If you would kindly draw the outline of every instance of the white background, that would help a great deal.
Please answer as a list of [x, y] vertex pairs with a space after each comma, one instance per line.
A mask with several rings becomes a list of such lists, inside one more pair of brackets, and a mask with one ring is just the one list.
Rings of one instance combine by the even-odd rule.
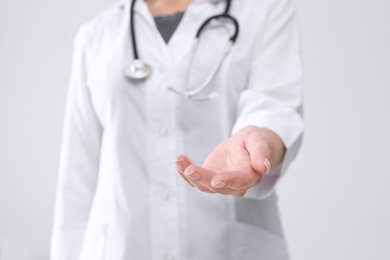
[[[298, 158], [278, 187], [280, 205], [286, 235], [293, 260], [390, 260], [390, 171], [388, 167], [390, 139], [390, 0], [330, 0], [324, 1], [298, 0], [304, 51], [304, 62], [306, 74], [304, 92], [305, 104], [306, 130], [303, 146]], [[0, 0], [0, 244], [2, 260], [48, 260], [53, 207], [66, 94], [67, 90], [73, 39], [79, 26], [116, 0], [68, 0], [64, 1], [42, 0]]]

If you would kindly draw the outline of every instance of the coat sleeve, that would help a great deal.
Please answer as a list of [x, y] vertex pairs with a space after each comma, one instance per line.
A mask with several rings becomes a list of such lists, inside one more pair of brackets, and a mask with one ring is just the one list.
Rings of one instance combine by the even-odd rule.
[[245, 126], [252, 125], [269, 129], [275, 132], [282, 140], [286, 148], [286, 153], [282, 164], [275, 167], [265, 176], [260, 184], [250, 189], [245, 196], [260, 199], [265, 198], [272, 193], [275, 185], [296, 155], [300, 146], [304, 127], [302, 113], [302, 97], [301, 88], [302, 76], [301, 55], [299, 35], [294, 5], [291, 0], [269, 0], [267, 19], [264, 28], [257, 38], [251, 65], [251, 70], [247, 89], [241, 93], [238, 105], [238, 116], [233, 129], [233, 134]]
[[79, 259], [83, 242], [83, 238], [94, 196], [98, 176], [100, 147], [103, 128], [98, 119], [93, 107], [89, 90], [86, 84], [86, 61], [85, 54], [87, 39], [87, 23], [79, 31], [74, 41], [74, 48], [70, 82], [67, 100], [60, 163], [54, 218], [51, 248], [51, 260], [60, 260]]

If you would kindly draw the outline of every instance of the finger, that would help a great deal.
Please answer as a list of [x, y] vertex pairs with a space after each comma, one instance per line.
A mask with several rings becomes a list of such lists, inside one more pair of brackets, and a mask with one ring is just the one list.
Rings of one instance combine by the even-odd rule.
[[195, 180], [193, 177], [192, 179], [185, 175], [184, 173], [189, 166], [196, 167], [189, 159], [187, 156], [183, 155], [179, 155], [176, 160], [176, 165], [178, 170], [181, 175], [192, 187], [196, 187], [199, 190], [203, 192], [214, 193], [213, 191], [201, 184], [195, 181]]
[[184, 172], [184, 175], [189, 179], [192, 184], [200, 190], [212, 193], [214, 193], [214, 192], [211, 187], [211, 180], [215, 173], [211, 171], [193, 164], [189, 166], [188, 166]]
[[[185, 174], [197, 188], [203, 191], [205, 187], [208, 190], [213, 193], [217, 193], [225, 195], [233, 195], [238, 192], [237, 191], [237, 190], [226, 187], [226, 185], [223, 178], [222, 182], [217, 181], [213, 187], [212, 181], [214, 177], [220, 175], [213, 171], [206, 169], [208, 168], [199, 167], [195, 165], [190, 165], [185, 172]], [[256, 174], [259, 178], [261, 175], [254, 173], [252, 174]]]
[[195, 187], [196, 188], [201, 191], [203, 192], [210, 193], [214, 193], [216, 192], [208, 188], [200, 183], [195, 181], [191, 181], [192, 183]]
[[[216, 183], [213, 182], [215, 176], [224, 175], [221, 173], [217, 174], [217, 173], [209, 170], [205, 168], [196, 166], [197, 165], [192, 165], [187, 168], [184, 174], [190, 179], [191, 183], [193, 183], [199, 190], [211, 193], [217, 193], [225, 195], [231, 195], [237, 197], [242, 197], [250, 186], [249, 181], [247, 182], [248, 187], [238, 187], [239, 185], [237, 183], [237, 188], [233, 189], [227, 186], [226, 183], [233, 183], [235, 182], [230, 182], [229, 178], [224, 178], [220, 179], [216, 178]], [[261, 175], [256, 173], [251, 174], [258, 180], [253, 180], [252, 185], [253, 186], [258, 183], [259, 183], [261, 179]], [[242, 178], [243, 173], [238, 173], [234, 176], [240, 176], [238, 179]], [[233, 175], [231, 178], [235, 179]], [[232, 171], [228, 173], [233, 173]]]
[[209, 185], [204, 185], [206, 184], [202, 183], [198, 180], [189, 179], [189, 181], [194, 187], [203, 192], [212, 193], [216, 193], [211, 189], [209, 187]]
[[194, 187], [194, 186], [185, 176], [183, 171], [178, 167], [176, 167], [177, 170], [179, 174], [190, 186]]
[[185, 170], [188, 166], [193, 164], [189, 159], [187, 156], [183, 155], [180, 155], [176, 157], [176, 161], [175, 162], [177, 167], [178, 167], [184, 172]]
[[245, 195], [248, 190], [249, 189], [245, 189], [243, 190], [233, 192], [235, 193], [230, 194], [235, 197], [241, 197], [245, 196]]
[[194, 186], [188, 178], [184, 175], [184, 171], [188, 166], [189, 165], [193, 163], [184, 155], [180, 155], [178, 156], [177, 157], [175, 163], [176, 164], [176, 168], [181, 177], [191, 186], [194, 187]]
[[263, 176], [255, 172], [248, 173], [239, 171], [228, 171], [230, 172], [225, 172], [219, 173], [212, 178], [211, 183], [212, 187], [215, 188], [222, 189], [220, 188], [230, 189], [234, 191], [239, 191], [247, 189], [256, 185], [260, 183]]
[[264, 175], [268, 173], [271, 168], [271, 164], [269, 159], [270, 157], [270, 150], [268, 142], [262, 135], [258, 134], [258, 135], [254, 134], [249, 137], [247, 141], [246, 147], [250, 155], [251, 161], [251, 165], [252, 167], [256, 172]]

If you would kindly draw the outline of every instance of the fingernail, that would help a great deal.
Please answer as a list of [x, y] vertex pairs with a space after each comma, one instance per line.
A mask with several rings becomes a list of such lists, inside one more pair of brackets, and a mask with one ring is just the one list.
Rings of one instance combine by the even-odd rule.
[[188, 166], [185, 160], [184, 160], [180, 158], [180, 159], [177, 160], [176, 163], [181, 170], [184, 171], [187, 167]]
[[219, 181], [215, 183], [212, 183], [212, 186], [215, 188], [222, 188], [226, 186], [226, 183], [222, 181]]
[[198, 180], [200, 177], [201, 176], [197, 173], [193, 171], [192, 171], [186, 175], [187, 177], [194, 180]]
[[264, 162], [265, 167], [266, 165], [267, 170], [265, 174], [264, 175], [268, 173], [270, 170], [271, 166], [270, 161], [266, 158]]

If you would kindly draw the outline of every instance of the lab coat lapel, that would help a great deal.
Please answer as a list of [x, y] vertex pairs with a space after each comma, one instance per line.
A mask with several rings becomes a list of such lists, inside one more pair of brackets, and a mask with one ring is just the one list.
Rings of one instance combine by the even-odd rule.
[[[193, 2], [186, 11], [178, 27], [167, 44], [163, 40], [155, 24], [154, 19], [149, 10], [147, 5], [144, 1], [138, 0], [134, 6], [136, 42], [138, 47], [138, 53], [141, 60], [150, 65], [154, 69], [158, 69], [162, 67], [168, 68], [172, 68], [171, 73], [177, 84], [182, 85], [188, 64], [191, 46], [193, 45], [197, 31], [205, 20], [214, 15], [222, 13], [225, 7], [225, 1], [221, 0], [198, 0]], [[126, 18], [128, 25], [125, 33], [130, 40], [130, 9], [131, 1], [127, 0], [125, 4]], [[126, 58], [123, 65], [128, 64], [133, 58], [131, 42], [125, 38], [125, 42], [128, 42], [128, 47], [122, 46], [126, 49]]]
[[[162, 61], [170, 60], [170, 55], [168, 49], [159, 32], [157, 28], [153, 17], [148, 8], [147, 4], [143, 1], [138, 0], [135, 4], [134, 8], [135, 22], [135, 31], [137, 47], [138, 47], [138, 52], [140, 59], [153, 66], [155, 68], [160, 66], [158, 65], [165, 62]], [[131, 1], [128, 1], [128, 11], [130, 14], [130, 7]], [[130, 19], [129, 22], [130, 25]]]
[[[188, 54], [190, 49], [194, 43], [196, 34], [198, 30], [205, 20], [212, 16], [223, 12], [223, 0], [197, 0], [192, 3], [188, 8], [185, 13], [178, 27], [168, 43], [168, 47], [174, 61], [180, 61], [184, 56]], [[222, 2], [220, 4], [216, 2]]]
[[[163, 58], [166, 63], [168, 61], [178, 65], [189, 52], [190, 49], [195, 40], [195, 36], [197, 31], [206, 19], [214, 15], [222, 13], [225, 7], [225, 0], [195, 0], [187, 9], [178, 27], [167, 44], [165, 43], [158, 30], [155, 24], [153, 16], [151, 14], [145, 1], [138, 0], [135, 4], [134, 8], [135, 22], [135, 31], [137, 44], [138, 48], [139, 56], [146, 61], [159, 63], [164, 62], [160, 59]], [[131, 0], [127, 0], [125, 9], [128, 14], [130, 13]]]
[[[196, 35], [199, 29], [207, 19], [215, 15], [223, 13], [225, 6], [225, 1], [212, 1], [200, 0], [192, 3], [188, 8], [179, 25], [168, 44], [169, 51], [174, 68], [174, 78], [179, 89], [192, 89], [201, 84], [209, 74], [211, 70], [210, 64], [214, 66], [214, 62], [220, 60], [220, 55], [217, 55], [220, 51], [225, 42], [219, 43], [223, 38], [215, 40], [202, 33], [201, 40], [202, 42], [206, 42], [207, 48], [202, 48], [198, 45], [195, 56], [192, 56], [192, 49], [196, 41]], [[202, 69], [198, 72], [193, 70], [195, 66], [201, 66]], [[215, 36], [217, 32], [213, 32], [212, 36]], [[205, 55], [207, 58], [202, 59]]]

